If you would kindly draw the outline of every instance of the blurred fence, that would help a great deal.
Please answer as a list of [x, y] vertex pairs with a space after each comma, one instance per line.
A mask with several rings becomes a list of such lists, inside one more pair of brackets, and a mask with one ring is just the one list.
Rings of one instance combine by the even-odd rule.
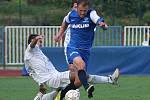
[[[55, 43], [53, 39], [54, 37], [58, 32], [60, 28], [60, 26], [6, 26], [4, 31], [5, 31], [5, 52], [4, 49], [4, 41], [3, 43], [4, 37], [2, 40], [0, 45], [1, 53], [0, 61], [4, 63], [6, 65], [21, 65], [23, 64], [24, 56], [24, 52], [27, 46], [27, 39], [30, 34], [41, 34], [45, 36], [45, 40], [43, 44], [46, 47], [63, 47], [63, 41], [62, 41], [59, 43]], [[108, 30], [102, 30], [102, 28], [98, 27], [96, 29], [95, 33], [94, 46], [141, 46], [141, 45], [143, 41], [147, 41], [149, 40], [148, 36], [150, 36], [146, 33], [149, 33], [149, 27], [145, 26], [125, 26], [124, 29], [124, 33], [121, 26], [110, 26]], [[3, 29], [1, 29], [1, 34], [2, 32], [3, 34]], [[4, 35], [2, 34], [0, 36], [3, 37]]]
[[104, 30], [100, 27], [97, 27], [95, 32], [97, 33], [95, 33], [94, 46], [122, 46], [123, 44], [123, 33], [122, 35], [123, 31], [122, 33], [122, 27], [120, 26], [110, 26], [108, 30]]
[[[30, 34], [41, 34], [45, 36], [44, 45], [46, 47], [63, 47], [63, 41], [59, 42], [61, 43], [56, 43], [53, 41], [53, 37], [58, 33], [60, 26], [6, 26], [5, 29], [5, 42], [6, 40], [5, 47], [5, 64], [8, 65], [19, 64], [23, 64], [24, 54], [25, 49], [27, 46], [27, 39]], [[122, 45], [122, 41], [121, 41], [122, 36], [121, 27], [117, 26], [112, 26], [114, 27], [110, 27], [110, 29], [106, 31], [104, 31], [100, 28], [97, 28], [95, 41], [94, 42], [94, 46], [115, 46]]]
[[148, 43], [149, 39], [150, 31], [150, 26], [125, 26], [124, 29], [124, 38], [123, 42], [124, 40], [124, 45], [127, 46], [142, 46], [143, 43], [146, 42]]
[[45, 40], [43, 45], [46, 47], [58, 47], [62, 46], [62, 42], [61, 42], [57, 44], [53, 41], [53, 37], [58, 33], [60, 26], [6, 26], [5, 29], [5, 39], [6, 37], [5, 42], [6, 40], [5, 45], [5, 63], [6, 65], [19, 64], [23, 64], [24, 56], [24, 52], [28, 44], [27, 41], [29, 35], [32, 34], [40, 34], [45, 36]]
[[0, 26], [0, 64], [3, 64], [4, 62], [4, 27]]

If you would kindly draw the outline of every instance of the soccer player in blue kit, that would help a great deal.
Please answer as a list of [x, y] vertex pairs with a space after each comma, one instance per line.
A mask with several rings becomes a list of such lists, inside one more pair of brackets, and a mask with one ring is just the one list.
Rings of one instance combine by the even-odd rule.
[[[70, 11], [72, 12], [67, 13], [69, 14], [65, 17], [64, 21], [65, 23], [61, 26], [64, 27], [60, 30], [61, 32], [59, 33], [64, 33], [69, 24], [70, 31], [69, 29], [70, 33], [69, 35], [68, 33], [66, 37], [67, 39], [65, 51], [66, 57], [69, 64], [72, 64], [77, 68], [78, 72], [78, 76], [80, 81], [86, 90], [89, 98], [93, 97], [94, 86], [90, 84], [88, 84], [87, 78], [87, 74], [85, 70], [85, 68], [87, 65], [90, 54], [90, 49], [92, 46], [92, 45], [94, 38], [94, 29], [96, 26], [97, 25], [105, 29], [109, 28], [108, 27], [106, 23], [105, 24], [104, 19], [98, 16], [95, 10], [91, 9], [89, 9], [89, 6], [90, 4], [88, 0], [78, 0], [77, 3], [77, 11], [75, 10]], [[59, 34], [58, 37], [61, 37], [62, 35], [63, 34]]]

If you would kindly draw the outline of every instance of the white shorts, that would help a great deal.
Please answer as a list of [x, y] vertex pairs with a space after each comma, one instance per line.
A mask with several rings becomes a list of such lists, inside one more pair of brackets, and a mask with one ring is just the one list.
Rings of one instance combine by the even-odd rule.
[[64, 87], [70, 83], [70, 72], [68, 71], [64, 71], [66, 72], [59, 72], [58, 74], [54, 75], [47, 81], [45, 83], [48, 87], [53, 88]]

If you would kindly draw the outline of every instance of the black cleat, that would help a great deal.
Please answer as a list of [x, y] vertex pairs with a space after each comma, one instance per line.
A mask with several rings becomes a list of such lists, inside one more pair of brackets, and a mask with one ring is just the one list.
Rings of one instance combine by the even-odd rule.
[[93, 85], [89, 85], [89, 86], [86, 90], [88, 94], [88, 97], [91, 98], [93, 97], [94, 87]]

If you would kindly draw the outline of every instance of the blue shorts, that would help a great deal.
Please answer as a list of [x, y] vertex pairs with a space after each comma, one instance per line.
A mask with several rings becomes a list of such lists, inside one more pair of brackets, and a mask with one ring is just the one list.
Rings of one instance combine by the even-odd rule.
[[85, 63], [87, 67], [88, 63], [88, 62], [90, 54], [90, 50], [80, 49], [76, 48], [72, 48], [69, 47], [65, 48], [65, 53], [66, 59], [68, 63], [69, 64], [73, 64], [73, 59], [76, 57], [80, 56], [83, 60]]

